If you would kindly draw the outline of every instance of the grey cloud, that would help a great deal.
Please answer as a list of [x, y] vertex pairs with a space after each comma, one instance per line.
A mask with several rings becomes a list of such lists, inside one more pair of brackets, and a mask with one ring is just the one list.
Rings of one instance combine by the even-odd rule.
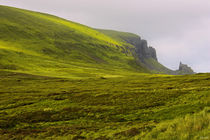
[[157, 49], [158, 55], [160, 62], [169, 67], [175, 69], [178, 67], [179, 60], [189, 64], [197, 71], [205, 72], [210, 71], [210, 38], [209, 40], [210, 32], [210, 0], [52, 0], [17, 0], [19, 1], [11, 0], [0, 0], [0, 4], [13, 6], [52, 14], [91, 26], [91, 27], [113, 29], [137, 33], [148, 40], [149, 44], [153, 46]]

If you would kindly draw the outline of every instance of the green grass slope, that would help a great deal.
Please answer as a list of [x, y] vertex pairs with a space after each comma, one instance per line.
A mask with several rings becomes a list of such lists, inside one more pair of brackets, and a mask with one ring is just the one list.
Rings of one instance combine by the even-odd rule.
[[102, 33], [112, 38], [121, 42], [122, 42], [126, 43], [131, 44], [131, 45], [136, 43], [136, 39], [137, 41], [140, 37], [137, 35], [132, 33], [126, 32], [117, 31], [111, 30], [99, 29], [95, 29]]
[[133, 47], [131, 46], [126, 46], [125, 48], [124, 42], [112, 38], [89, 27], [63, 19], [50, 15], [4, 6], [0, 6], [0, 69], [9, 70], [33, 74], [64, 77], [68, 76], [73, 78], [82, 77], [93, 77], [97, 75], [108, 76], [117, 76], [134, 72], [146, 72], [147, 70], [136, 63], [130, 51], [127, 47]]
[[153, 73], [165, 74], [176, 75], [182, 75], [182, 73], [177, 74], [177, 72], [170, 69], [166, 67], [160, 63], [156, 60], [152, 58], [148, 58], [144, 60], [145, 66], [143, 64], [143, 66], [148, 68]]

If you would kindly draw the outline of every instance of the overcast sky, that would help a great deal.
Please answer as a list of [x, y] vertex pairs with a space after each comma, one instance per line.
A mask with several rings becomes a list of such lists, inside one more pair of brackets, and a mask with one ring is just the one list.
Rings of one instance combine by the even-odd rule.
[[55, 15], [74, 21], [93, 27], [118, 30], [135, 33], [148, 40], [148, 44], [156, 48], [159, 61], [166, 66], [172, 69], [177, 69], [180, 61], [189, 65], [197, 72], [210, 72], [210, 0], [0, 0], [0, 4], [48, 13]]

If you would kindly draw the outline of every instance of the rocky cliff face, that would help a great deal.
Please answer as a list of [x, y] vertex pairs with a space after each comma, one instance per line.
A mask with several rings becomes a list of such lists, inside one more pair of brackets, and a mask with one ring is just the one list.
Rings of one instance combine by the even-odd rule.
[[148, 47], [147, 41], [145, 40], [139, 40], [139, 42], [136, 46], [136, 52], [138, 56], [140, 59], [141, 60], [149, 58], [153, 58], [153, 59], [157, 60], [156, 51], [153, 47]]
[[139, 37], [140, 38], [130, 39], [125, 41], [135, 46], [136, 48], [136, 50], [135, 51], [138, 57], [141, 61], [149, 58], [153, 58], [153, 59], [157, 60], [156, 50], [153, 47], [149, 46], [148, 45], [147, 41], [142, 39]]

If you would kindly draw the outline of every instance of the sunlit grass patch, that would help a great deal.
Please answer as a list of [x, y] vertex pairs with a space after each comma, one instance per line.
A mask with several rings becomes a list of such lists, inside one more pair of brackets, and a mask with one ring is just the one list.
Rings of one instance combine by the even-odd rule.
[[198, 113], [191, 115], [186, 115], [185, 117], [181, 118], [174, 119], [173, 121], [169, 121], [163, 122], [157, 125], [150, 133], [146, 135], [144, 139], [153, 140], [153, 139], [156, 140], [156, 139], [161, 140], [172, 140], [179, 139], [186, 140], [190, 140], [195, 139], [193, 140], [200, 139], [209, 139], [210, 135], [209, 128], [210, 130], [210, 108], [205, 108], [204, 110], [199, 113]]

